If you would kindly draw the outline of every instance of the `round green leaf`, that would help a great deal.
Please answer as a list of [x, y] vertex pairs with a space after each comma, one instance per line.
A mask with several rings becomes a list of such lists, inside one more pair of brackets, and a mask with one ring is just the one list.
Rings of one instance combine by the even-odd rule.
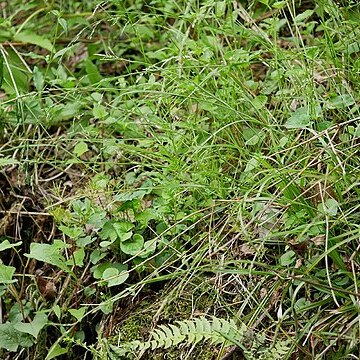
[[105, 270], [102, 275], [103, 280], [107, 281], [109, 287], [119, 285], [125, 282], [129, 276], [128, 272], [126, 271], [119, 271], [117, 268], [111, 267]]
[[149, 240], [144, 243], [143, 249], [139, 255], [137, 255], [141, 258], [146, 258], [150, 256], [155, 252], [157, 243], [156, 243], [153, 238], [152, 240]]
[[287, 266], [293, 263], [296, 259], [296, 255], [294, 251], [290, 250], [283, 254], [280, 258], [280, 264], [283, 266]]
[[126, 254], [131, 255], [135, 255], [139, 253], [143, 248], [144, 244], [144, 239], [142, 235], [138, 234], [134, 234], [132, 238], [123, 242], [120, 243], [120, 247], [122, 251]]
[[304, 107], [301, 107], [296, 110], [286, 122], [284, 126], [289, 129], [295, 128], [293, 129], [300, 129], [305, 128], [311, 125], [311, 120], [312, 118], [308, 108]]
[[84, 153], [88, 151], [88, 145], [83, 141], [79, 141], [75, 146], [73, 150], [74, 154], [79, 157], [84, 154]]

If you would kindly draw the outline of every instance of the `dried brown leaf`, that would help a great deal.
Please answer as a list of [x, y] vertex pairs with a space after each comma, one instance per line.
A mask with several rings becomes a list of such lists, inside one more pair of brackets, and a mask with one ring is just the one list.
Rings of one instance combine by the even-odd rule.
[[310, 241], [314, 243], [315, 245], [320, 246], [324, 244], [325, 242], [325, 235], [321, 234], [322, 235], [318, 235], [310, 239]]

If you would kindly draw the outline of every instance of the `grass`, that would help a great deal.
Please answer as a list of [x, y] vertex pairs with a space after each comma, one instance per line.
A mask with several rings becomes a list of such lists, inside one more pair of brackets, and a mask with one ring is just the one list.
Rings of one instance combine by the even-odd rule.
[[[2, 6], [3, 17], [0, 23], [1, 82], [0, 241], [0, 353], [2, 358], [27, 359], [125, 358], [236, 359], [351, 359], [359, 356], [358, 260], [359, 234], [359, 78], [358, 5], [352, 1], [169, 1], [43, 2], [38, 0], [25, 4], [15, 0]], [[185, 335], [173, 329], [180, 324], [191, 324]], [[143, 344], [150, 340], [157, 341], [150, 349], [139, 350]], [[201, 318], [209, 319], [207, 325], [198, 325]], [[222, 320], [221, 326], [210, 319]]]

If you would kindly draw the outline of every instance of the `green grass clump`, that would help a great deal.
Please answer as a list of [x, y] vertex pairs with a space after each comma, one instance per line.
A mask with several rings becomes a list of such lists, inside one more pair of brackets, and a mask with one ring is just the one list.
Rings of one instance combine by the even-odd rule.
[[[16, 359], [76, 357], [115, 358], [132, 341], [139, 341], [124, 355], [145, 358], [165, 357], [223, 359], [242, 356], [247, 359], [346, 358], [357, 356], [359, 345], [358, 283], [359, 261], [359, 104], [359, 7], [356, 1], [169, 1], [134, 1], [44, 2], [36, 0], [26, 4], [17, 0], [1, 5], [0, 36], [0, 188], [0, 308], [0, 357], [16, 355]], [[244, 332], [223, 332], [220, 344], [218, 332], [202, 331], [217, 342], [205, 347], [190, 329], [180, 344], [173, 324], [199, 325], [196, 319], [216, 319], [223, 324], [234, 324]], [[165, 352], [156, 334], [173, 336], [177, 345], [176, 352]], [[150, 300], [159, 306], [147, 314], [142, 306]], [[130, 335], [121, 343], [117, 333]]]

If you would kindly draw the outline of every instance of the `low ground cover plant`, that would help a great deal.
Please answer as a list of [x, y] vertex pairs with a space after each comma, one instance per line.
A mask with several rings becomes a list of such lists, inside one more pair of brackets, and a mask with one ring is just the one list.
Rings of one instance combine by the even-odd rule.
[[329, 359], [357, 358], [359, 351], [359, 166], [359, 31], [360, 8], [356, 1], [271, 1], [186, 1], [144, 0], [69, 2], [15, 0], [1, 3], [0, 44], [0, 357], [6, 359]]

